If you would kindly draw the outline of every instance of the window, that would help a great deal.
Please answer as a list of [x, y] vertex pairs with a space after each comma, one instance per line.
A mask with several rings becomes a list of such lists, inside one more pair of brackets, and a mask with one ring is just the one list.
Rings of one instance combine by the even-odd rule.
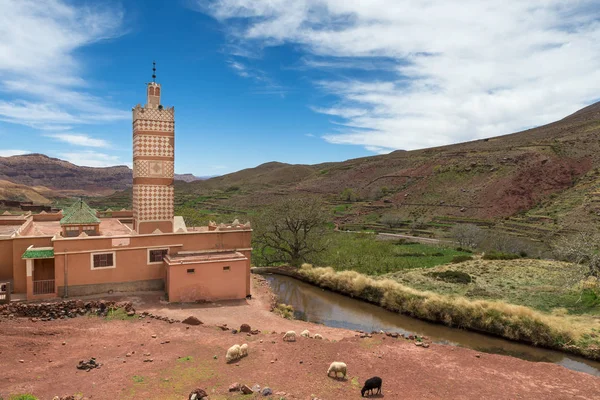
[[195, 273], [195, 269], [187, 269], [187, 273]]
[[230, 270], [230, 266], [224, 266], [223, 269], [223, 271], [229, 271]]
[[83, 232], [84, 232], [88, 235], [95, 235], [96, 233], [96, 227], [94, 226], [83, 226], [82, 228]]
[[149, 249], [148, 252], [148, 264], [158, 263], [162, 263], [164, 258], [168, 253], [168, 249]]
[[115, 261], [115, 252], [109, 252], [107, 253], [91, 253], [92, 261], [92, 269], [111, 268], [116, 268]]
[[66, 237], [76, 237], [80, 234], [78, 226], [67, 226], [66, 228], [65, 226]]

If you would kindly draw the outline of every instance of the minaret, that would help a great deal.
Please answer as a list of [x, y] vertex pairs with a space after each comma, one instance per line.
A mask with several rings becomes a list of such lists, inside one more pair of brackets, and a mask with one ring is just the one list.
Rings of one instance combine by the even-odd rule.
[[134, 230], [141, 234], [154, 233], [157, 229], [164, 233], [173, 232], [173, 225], [174, 211], [173, 207], [174, 191], [173, 185], [174, 171], [174, 107], [164, 109], [160, 102], [161, 85], [155, 82], [156, 76], [155, 62], [153, 68], [152, 82], [147, 84], [147, 101], [144, 107], [137, 105], [133, 110], [133, 206]]

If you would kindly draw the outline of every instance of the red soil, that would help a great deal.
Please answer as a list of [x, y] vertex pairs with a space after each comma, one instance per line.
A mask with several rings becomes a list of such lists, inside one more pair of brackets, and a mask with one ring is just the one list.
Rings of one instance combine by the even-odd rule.
[[[378, 335], [365, 339], [355, 338], [354, 333], [297, 321], [285, 321], [268, 312], [268, 290], [255, 282], [255, 299], [246, 302], [199, 306], [176, 309], [158, 304], [152, 296], [134, 297], [138, 302], [137, 309], [177, 318], [195, 315], [206, 324], [192, 327], [145, 318], [126, 321], [108, 321], [93, 316], [47, 322], [32, 322], [26, 319], [0, 321], [0, 396], [30, 392], [42, 399], [50, 399], [54, 396], [81, 393], [92, 399], [184, 399], [196, 386], [205, 389], [212, 399], [242, 398], [242, 394], [230, 394], [226, 389], [235, 382], [251, 385], [269, 386], [275, 392], [286, 392], [287, 399], [358, 399], [363, 381], [374, 375], [382, 376], [384, 399], [600, 399], [600, 379], [548, 363], [533, 363], [510, 357], [480, 353], [472, 350], [432, 344], [429, 348], [416, 347], [412, 342]], [[297, 333], [306, 328], [329, 339], [345, 337], [337, 342], [298, 338], [295, 343], [283, 342], [281, 332], [293, 328]], [[236, 364], [225, 364], [225, 354], [228, 346], [249, 342], [250, 354]], [[235, 328], [246, 322], [263, 333], [251, 336], [225, 332], [208, 325], [223, 323]], [[348, 380], [336, 380], [325, 375], [331, 361], [344, 361], [348, 366]], [[103, 366], [88, 372], [76, 369], [77, 362], [94, 356]], [[278, 334], [266, 333], [275, 329]]]

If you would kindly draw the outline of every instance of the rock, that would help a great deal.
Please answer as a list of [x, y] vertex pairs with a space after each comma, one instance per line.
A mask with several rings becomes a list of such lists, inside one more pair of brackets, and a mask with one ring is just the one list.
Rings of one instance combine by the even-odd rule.
[[429, 348], [430, 345], [427, 343], [423, 343], [422, 347], [427, 348]]
[[242, 324], [240, 327], [239, 331], [242, 332], [246, 333], [250, 333], [251, 332], [251, 328], [250, 325], [246, 324]]
[[415, 342], [415, 346], [418, 346], [422, 347], [423, 345], [423, 343], [421, 342]]
[[155, 334], [154, 334], [150, 337], [155, 338], [158, 336]]
[[253, 392], [251, 388], [246, 385], [243, 385], [240, 390], [244, 394], [252, 394]]
[[260, 392], [261, 388], [260, 385], [256, 384], [252, 387], [252, 391], [255, 393], [256, 393]]
[[127, 316], [132, 317], [135, 315], [135, 311], [132, 310], [132, 311], [127, 312]]
[[273, 392], [269, 387], [265, 387], [261, 392], [263, 396], [268, 396], [273, 394]]
[[188, 397], [188, 400], [198, 400], [209, 397], [208, 396], [208, 394], [203, 389], [197, 388], [191, 392]]
[[20, 363], [24, 363], [25, 361], [21, 359], [22, 360], [19, 360]]
[[241, 390], [241, 384], [237, 382], [235, 382], [229, 386], [229, 392], [236, 392]]
[[396, 332], [392, 332], [390, 336], [394, 338], [398, 338], [399, 334]]
[[145, 358], [143, 362], [153, 362], [153, 359], [151, 358], [147, 358], [146, 360]]
[[238, 330], [237, 329], [233, 329], [231, 332], [233, 333], [231, 334], [237, 334], [238, 332]]

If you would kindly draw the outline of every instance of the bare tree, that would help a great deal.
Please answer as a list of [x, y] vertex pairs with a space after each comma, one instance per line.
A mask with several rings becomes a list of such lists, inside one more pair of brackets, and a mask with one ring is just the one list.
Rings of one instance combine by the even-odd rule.
[[309, 261], [310, 256], [322, 251], [326, 248], [326, 241], [324, 237], [325, 226], [327, 218], [322, 202], [316, 198], [304, 197], [296, 197], [282, 200], [265, 209], [254, 219], [253, 228], [253, 236], [254, 246], [260, 253], [266, 264], [288, 263], [294, 266], [299, 266], [304, 262]]
[[388, 226], [390, 228], [396, 228], [401, 226], [405, 223], [404, 222], [400, 215], [392, 214], [384, 214], [381, 218], [381, 223]]
[[551, 245], [557, 258], [577, 264], [585, 266], [587, 270], [586, 275], [589, 276], [600, 277], [600, 233], [596, 232], [579, 232], [574, 235], [561, 237]]
[[479, 246], [484, 239], [485, 235], [482, 229], [476, 225], [472, 224], [456, 224], [451, 230], [451, 235], [454, 240], [462, 247], [467, 248], [474, 248]]

